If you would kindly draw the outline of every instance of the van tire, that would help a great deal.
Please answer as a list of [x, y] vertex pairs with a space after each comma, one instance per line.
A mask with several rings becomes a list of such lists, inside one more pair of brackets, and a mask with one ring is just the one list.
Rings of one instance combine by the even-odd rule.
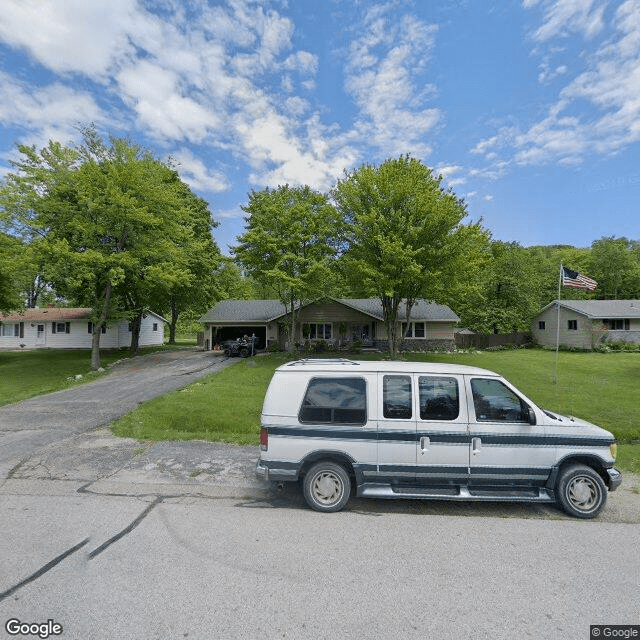
[[572, 516], [585, 519], [595, 518], [605, 506], [607, 497], [607, 488], [599, 474], [591, 467], [580, 464], [572, 464], [562, 469], [557, 485], [557, 500], [564, 511]]
[[349, 500], [351, 488], [351, 482], [348, 474], [342, 465], [329, 461], [322, 461], [313, 465], [306, 474], [303, 481], [303, 491], [306, 502], [312, 509], [322, 512], [336, 512], [342, 510]]

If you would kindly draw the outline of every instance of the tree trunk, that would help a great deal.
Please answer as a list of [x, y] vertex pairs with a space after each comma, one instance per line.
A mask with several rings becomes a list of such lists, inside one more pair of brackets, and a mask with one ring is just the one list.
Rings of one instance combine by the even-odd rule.
[[175, 300], [171, 300], [171, 321], [169, 325], [169, 337], [168, 344], [176, 344], [176, 330], [179, 313]]
[[397, 323], [398, 309], [401, 299], [397, 296], [382, 296], [381, 299], [383, 310], [383, 315], [389, 342], [389, 351], [392, 358], [396, 358], [398, 351], [397, 328]]
[[112, 291], [112, 286], [111, 282], [108, 282], [105, 288], [102, 299], [102, 308], [99, 322], [94, 322], [92, 329], [91, 371], [96, 371], [101, 368], [100, 351], [100, 339], [102, 331], [102, 328], [106, 323], [108, 316], [110, 298]]
[[143, 311], [139, 310], [133, 320], [132, 325], [132, 333], [130, 350], [132, 354], [136, 355], [139, 351], [139, 340], [140, 336], [141, 326]]

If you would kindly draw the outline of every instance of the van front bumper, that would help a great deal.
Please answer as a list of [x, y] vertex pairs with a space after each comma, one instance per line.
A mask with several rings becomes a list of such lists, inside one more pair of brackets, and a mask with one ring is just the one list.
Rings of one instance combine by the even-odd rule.
[[610, 492], [613, 491], [619, 487], [622, 481], [622, 475], [617, 469], [613, 468], [606, 469], [608, 476], [608, 487]]

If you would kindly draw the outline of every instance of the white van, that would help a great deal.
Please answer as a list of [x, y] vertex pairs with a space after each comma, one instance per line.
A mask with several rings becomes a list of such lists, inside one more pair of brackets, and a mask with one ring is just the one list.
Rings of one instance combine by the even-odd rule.
[[612, 434], [587, 422], [541, 409], [497, 373], [477, 368], [445, 364], [333, 359], [313, 359], [290, 362], [276, 369], [266, 394], [261, 421], [261, 452], [256, 469], [258, 476], [271, 481], [302, 481], [304, 495], [309, 506], [318, 511], [338, 511], [346, 505], [354, 486], [358, 496], [382, 498], [556, 502], [568, 513], [579, 518], [593, 518], [604, 508], [608, 491], [613, 491], [621, 484], [621, 474], [613, 468], [617, 444]]

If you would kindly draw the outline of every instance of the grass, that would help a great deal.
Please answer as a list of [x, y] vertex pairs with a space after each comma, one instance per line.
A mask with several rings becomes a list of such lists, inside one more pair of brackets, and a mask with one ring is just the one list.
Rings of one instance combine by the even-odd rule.
[[[472, 365], [501, 373], [540, 406], [565, 414], [578, 416], [603, 427], [611, 432], [624, 443], [619, 446], [618, 466], [634, 473], [640, 473], [640, 445], [632, 442], [640, 440], [640, 413], [637, 408], [640, 392], [640, 355], [632, 353], [559, 353], [558, 380], [554, 382], [555, 352], [532, 349], [447, 354], [407, 355], [406, 360], [424, 360]], [[260, 430], [260, 414], [265, 391], [275, 368], [289, 359], [281, 353], [239, 361], [232, 366], [187, 387], [146, 403], [114, 424], [112, 428], [116, 435], [144, 440], [178, 440], [199, 439], [241, 444], [257, 444]], [[373, 359], [381, 356], [367, 355], [356, 356], [361, 359]]]
[[[0, 351], [0, 406], [20, 401], [35, 396], [64, 389], [82, 382], [94, 379], [101, 374], [91, 372], [90, 353], [86, 351], [66, 350], [30, 350], [28, 351]], [[123, 357], [123, 353], [116, 351], [102, 351], [101, 362], [103, 367]], [[76, 380], [75, 375], [82, 375], [82, 380]]]
[[183, 440], [198, 439], [240, 444], [256, 444], [259, 438], [261, 409], [265, 391], [276, 367], [287, 359], [279, 354], [245, 360], [238, 360], [234, 365], [180, 390], [174, 391], [143, 404], [137, 409], [114, 423], [112, 430], [116, 435], [144, 440]]
[[[60, 350], [40, 349], [23, 351], [0, 351], [0, 406], [21, 401], [31, 397], [64, 389], [75, 385], [93, 380], [103, 374], [91, 371], [89, 350]], [[101, 350], [101, 363], [103, 367], [123, 358], [130, 357], [129, 350]], [[144, 355], [167, 347], [150, 347], [141, 349], [140, 354]], [[81, 375], [82, 379], [76, 380], [76, 375]]]

